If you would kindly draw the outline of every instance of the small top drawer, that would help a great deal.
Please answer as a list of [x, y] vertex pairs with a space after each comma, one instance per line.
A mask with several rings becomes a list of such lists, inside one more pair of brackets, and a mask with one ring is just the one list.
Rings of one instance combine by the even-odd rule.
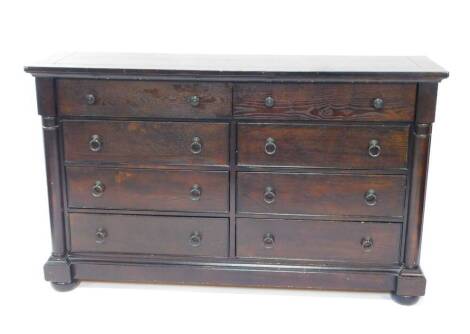
[[414, 116], [416, 89], [416, 84], [361, 84], [337, 83], [333, 84], [320, 83], [316, 84], [238, 84], [234, 86], [234, 117], [242, 119], [252, 118], [261, 119], [325, 120], [332, 121], [414, 121]]
[[149, 117], [172, 118], [222, 118], [231, 116], [231, 85], [224, 83], [205, 83], [138, 81], [82, 80], [60, 79], [57, 82], [57, 101], [59, 114], [63, 116], [94, 116], [117, 117]]

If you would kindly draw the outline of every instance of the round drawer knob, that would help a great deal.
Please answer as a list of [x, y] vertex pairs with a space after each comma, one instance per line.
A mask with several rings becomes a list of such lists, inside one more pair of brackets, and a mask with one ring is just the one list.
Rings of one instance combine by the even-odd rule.
[[373, 247], [373, 239], [369, 237], [368, 237], [361, 239], [361, 245], [364, 251], [370, 251]]
[[266, 139], [265, 148], [265, 153], [268, 155], [273, 155], [276, 153], [277, 147], [273, 138], [270, 137]]
[[375, 98], [373, 101], [373, 105], [374, 109], [379, 110], [383, 109], [384, 107], [384, 100], [380, 98]]
[[96, 231], [95, 235], [95, 239], [96, 243], [100, 243], [98, 244], [104, 243], [105, 240], [108, 234], [107, 233], [106, 229], [102, 228], [98, 228]]
[[201, 245], [202, 237], [201, 233], [197, 231], [190, 233], [189, 243], [190, 241], [191, 246], [195, 247], [199, 247]]
[[97, 198], [102, 196], [104, 194], [105, 190], [105, 186], [100, 180], [96, 181], [92, 188], [92, 193], [91, 191], [92, 196]]
[[265, 106], [269, 108], [272, 108], [274, 106], [275, 102], [273, 97], [269, 96], [265, 98]]
[[87, 94], [85, 97], [86, 101], [88, 105], [92, 105], [95, 104], [96, 100], [96, 97], [92, 94]]
[[200, 199], [202, 194], [202, 190], [200, 186], [198, 184], [194, 184], [190, 190], [190, 196], [191, 200], [196, 201]]
[[93, 134], [95, 135], [92, 135], [89, 141], [89, 149], [94, 152], [98, 152], [102, 150], [103, 145], [103, 141], [101, 137], [99, 135]]
[[264, 196], [264, 200], [267, 204], [271, 204], [275, 201], [276, 195], [276, 193], [273, 187], [269, 186], [265, 188]]
[[368, 152], [370, 157], [376, 158], [380, 156], [381, 152], [381, 147], [378, 140], [374, 139], [369, 142]]
[[263, 235], [263, 241], [264, 247], [270, 249], [268, 248], [273, 248], [275, 243], [275, 239], [273, 234], [271, 233], [267, 233]]
[[375, 206], [377, 203], [377, 196], [374, 190], [373, 189], [369, 189], [364, 195], [364, 199], [367, 205], [371, 206]]
[[201, 140], [199, 137], [193, 137], [192, 142], [190, 148], [190, 149], [193, 154], [197, 154], [201, 153], [202, 149], [202, 145]]
[[190, 106], [197, 107], [200, 103], [200, 97], [198, 96], [190, 96], [189, 99], [189, 103], [192, 105]]

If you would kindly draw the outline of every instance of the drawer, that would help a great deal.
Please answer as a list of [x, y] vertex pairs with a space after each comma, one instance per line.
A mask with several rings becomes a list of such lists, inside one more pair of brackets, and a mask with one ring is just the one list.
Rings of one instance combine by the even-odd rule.
[[238, 202], [237, 212], [242, 213], [310, 215], [349, 216], [403, 217], [406, 181], [406, 177], [399, 175], [357, 175], [345, 174], [275, 173], [253, 172], [240, 172], [238, 176]]
[[125, 215], [72, 213], [69, 217], [72, 252], [99, 252], [148, 254], [226, 257], [228, 246], [228, 219], [218, 218], [169, 217]]
[[84, 167], [66, 167], [68, 190], [68, 207], [79, 208], [149, 210], [176, 211], [205, 212], [215, 212], [224, 213], [228, 211], [228, 172], [220, 171], [183, 171], [139, 169], [123, 169]]
[[262, 124], [238, 124], [238, 165], [245, 166], [311, 167], [328, 168], [361, 169], [407, 169], [409, 126], [378, 126], [314, 125]]
[[150, 117], [173, 118], [218, 118], [231, 116], [232, 93], [230, 84], [224, 83], [159, 82], [151, 81], [127, 81], [58, 79], [56, 84], [57, 90], [57, 101], [58, 111], [61, 116], [95, 116], [118, 117]]
[[414, 121], [414, 116], [416, 92], [416, 84], [387, 84], [320, 83], [316, 84], [238, 84], [234, 86], [234, 117], [239, 118], [278, 119], [344, 121]]
[[63, 127], [65, 158], [66, 162], [104, 162], [120, 164], [153, 165], [163, 164], [174, 165], [203, 165], [228, 166], [228, 124], [220, 123], [170, 122], [113, 121], [63, 121]]
[[242, 258], [266, 258], [310, 260], [322, 262], [345, 262], [349, 264], [361, 263], [387, 265], [399, 264], [401, 231], [401, 223], [378, 223], [322, 221], [259, 219], [237, 219], [237, 257]]

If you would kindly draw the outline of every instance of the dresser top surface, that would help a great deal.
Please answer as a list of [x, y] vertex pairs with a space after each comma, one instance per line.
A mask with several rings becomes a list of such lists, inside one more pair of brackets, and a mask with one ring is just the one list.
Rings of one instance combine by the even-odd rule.
[[54, 56], [44, 61], [25, 67], [25, 71], [36, 75], [89, 76], [112, 75], [121, 76], [140, 75], [144, 76], [159, 75], [210, 75], [214, 76], [233, 75], [239, 77], [258, 76], [263, 77], [287, 77], [295, 75], [297, 77], [315, 79], [353, 78], [364, 79], [424, 80], [438, 81], [448, 76], [448, 72], [425, 56], [300, 56], [284, 55], [193, 55], [171, 54], [107, 53], [70, 53]]

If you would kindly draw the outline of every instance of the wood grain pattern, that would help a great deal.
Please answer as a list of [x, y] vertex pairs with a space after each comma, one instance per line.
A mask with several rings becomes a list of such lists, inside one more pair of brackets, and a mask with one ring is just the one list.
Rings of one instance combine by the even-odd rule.
[[[369, 216], [383, 216], [403, 217], [406, 177], [395, 175], [345, 175], [301, 173], [278, 173], [244, 172], [238, 174], [237, 212], [243, 213], [300, 214], [310, 215]], [[373, 206], [367, 205], [363, 196], [369, 189], [373, 189], [377, 196], [377, 203]], [[264, 195], [266, 187], [272, 187], [275, 193], [275, 201], [269, 204], [264, 201]]]
[[[364, 263], [386, 265], [391, 265], [399, 263], [399, 252], [402, 224], [396, 223], [334, 222], [295, 220], [251, 219], [237, 219], [237, 256], [243, 258], [267, 258], [302, 259], [318, 260], [320, 262], [346, 262], [352, 264]], [[263, 242], [263, 236], [267, 233], [271, 233], [274, 237], [274, 244], [272, 248], [266, 248]], [[373, 242], [372, 248], [368, 250], [363, 249], [361, 242], [365, 238], [372, 238]]]
[[[407, 164], [409, 126], [371, 126], [325, 125], [313, 125], [299, 124], [295, 125], [270, 123], [256, 124], [240, 123], [238, 127], [238, 165], [245, 166], [321, 167], [328, 168], [363, 169], [406, 169]], [[381, 147], [380, 157], [375, 158], [371, 157], [368, 152], [369, 142], [374, 139], [378, 140]], [[269, 155], [265, 153], [265, 146], [268, 138], [273, 138], [277, 147], [275, 154]]]
[[[228, 166], [229, 149], [228, 144], [228, 124], [217, 123], [176, 122], [106, 121], [63, 121], [65, 162], [93, 162], [122, 164], [149, 165], [165, 164], [170, 165], [205, 165]], [[98, 152], [92, 152], [89, 147], [90, 137], [96, 133], [102, 138], [103, 144], [102, 150]], [[194, 137], [199, 137], [202, 145], [202, 151], [198, 154], [193, 154], [190, 149]]]
[[[63, 116], [82, 116], [133, 117], [188, 118], [222, 118], [231, 116], [231, 85], [224, 83], [199, 83], [183, 82], [179, 83], [171, 82], [131, 81], [89, 80], [65, 80], [57, 80], [57, 100], [59, 114]], [[192, 106], [189, 100], [190, 96], [198, 96], [200, 100], [198, 106]], [[97, 101], [92, 105], [87, 104], [86, 94], [93, 94]]]
[[[228, 213], [228, 172], [202, 171], [189, 171], [138, 169], [125, 169], [82, 167], [68, 167], [66, 170], [67, 174], [69, 207], [78, 208], [147, 210], [176, 211], [209, 212]], [[93, 185], [99, 180], [106, 187], [102, 197], [94, 197], [91, 193]], [[192, 200], [190, 192], [191, 188], [197, 184], [201, 190], [200, 200]]]
[[[127, 253], [164, 254], [194, 256], [226, 257], [228, 248], [228, 220], [221, 218], [194, 218], [118, 215], [84, 214], [75, 213], [68, 216], [71, 230], [72, 252], [104, 252]], [[201, 236], [201, 244], [195, 248], [190, 242], [190, 235], [197, 230]], [[103, 243], [96, 243], [96, 229], [104, 229], [107, 235]]]
[[[347, 121], [412, 121], [414, 117], [416, 90], [416, 84], [332, 84], [320, 83], [318, 84], [235, 84], [234, 89], [234, 117], [244, 119], [265, 119], [269, 120], [278, 119], [310, 120]], [[384, 102], [384, 109], [376, 110], [373, 106], [373, 100], [380, 97]], [[268, 95], [274, 99], [274, 107], [265, 107], [265, 99]]]

